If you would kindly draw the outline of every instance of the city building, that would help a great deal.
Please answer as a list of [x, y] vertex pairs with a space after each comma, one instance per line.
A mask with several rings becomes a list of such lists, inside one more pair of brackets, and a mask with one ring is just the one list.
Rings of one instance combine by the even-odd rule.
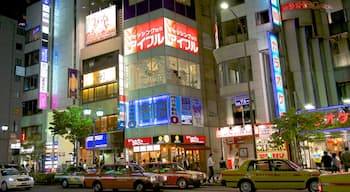
[[[277, 150], [268, 146], [268, 139], [272, 129], [268, 123], [274, 118], [281, 116], [289, 108], [295, 108], [299, 110], [305, 110], [308, 103], [315, 108], [339, 108], [343, 110], [345, 102], [349, 96], [349, 71], [347, 41], [348, 41], [347, 28], [346, 8], [349, 4], [345, 1], [327, 1], [323, 2], [307, 1], [270, 1], [227, 1], [228, 5], [226, 10], [220, 9], [218, 4], [218, 22], [219, 47], [214, 53], [218, 66], [220, 79], [220, 95], [226, 98], [227, 104], [227, 126], [218, 128], [217, 132], [218, 138], [222, 138], [223, 151], [229, 151], [227, 157], [231, 162], [236, 152], [241, 152], [248, 157], [253, 157], [254, 152], [258, 158], [267, 157], [277, 157], [290, 158], [288, 150]], [[252, 129], [248, 126], [251, 122], [255, 123]], [[342, 139], [348, 140], [347, 136]]]
[[1, 113], [0, 122], [0, 145], [2, 146], [0, 150], [1, 155], [0, 160], [0, 164], [4, 164], [12, 162], [19, 163], [20, 136], [21, 110], [21, 98], [23, 86], [23, 79], [25, 74], [24, 65], [24, 43], [25, 31], [23, 27], [19, 25], [17, 21], [13, 19], [0, 15], [0, 28], [1, 36], [0, 40], [2, 45], [0, 48], [2, 54], [0, 56], [1, 63], [0, 80], [2, 83], [3, 91], [0, 97], [1, 101], [0, 106]]

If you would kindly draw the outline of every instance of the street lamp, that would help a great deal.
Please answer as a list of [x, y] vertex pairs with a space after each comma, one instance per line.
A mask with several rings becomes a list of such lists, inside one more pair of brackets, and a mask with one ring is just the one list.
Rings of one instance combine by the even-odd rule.
[[[247, 39], [245, 38], [243, 43], [244, 51], [244, 60], [246, 68], [246, 73], [248, 78], [247, 85], [248, 90], [249, 104], [250, 120], [252, 132], [253, 142], [253, 146], [254, 156], [255, 160], [257, 158], [256, 143], [255, 132], [255, 128], [254, 123], [255, 123], [254, 119], [253, 105], [253, 101], [251, 89], [250, 80], [250, 66], [248, 62], [247, 61], [247, 52], [246, 41]], [[234, 16], [237, 20], [239, 26], [242, 33], [244, 33], [243, 25], [240, 19], [233, 10], [229, 8], [229, 4], [226, 2], [222, 2], [220, 5], [221, 9], [225, 9], [224, 10], [228, 9]], [[244, 123], [244, 118], [243, 121]]]
[[[94, 162], [95, 156], [95, 149], [96, 145], [95, 141], [96, 127], [96, 118], [100, 118], [104, 115], [104, 111], [103, 110], [99, 108], [96, 112], [96, 116], [93, 117], [93, 150], [92, 148], [93, 156], [93, 163], [95, 163], [97, 162]], [[87, 108], [83, 110], [84, 115], [86, 116], [90, 116], [92, 112], [92, 110], [88, 108]]]

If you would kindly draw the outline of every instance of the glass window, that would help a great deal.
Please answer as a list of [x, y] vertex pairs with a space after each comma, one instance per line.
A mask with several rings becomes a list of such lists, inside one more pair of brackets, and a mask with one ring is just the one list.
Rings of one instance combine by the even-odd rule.
[[259, 171], [268, 171], [270, 170], [269, 165], [269, 161], [265, 160], [263, 161], [257, 161], [256, 164], [256, 170]]
[[294, 171], [294, 170], [287, 162], [279, 160], [274, 160], [273, 162], [272, 169], [276, 171]]
[[245, 16], [243, 17], [242, 17], [230, 20], [222, 23], [222, 30], [224, 45], [227, 45], [240, 42], [246, 41], [248, 38], [247, 20]]
[[167, 79], [168, 83], [177, 85], [188, 86], [199, 89], [200, 87], [200, 69], [198, 64], [188, 61], [181, 59], [179, 59], [175, 57], [171, 56], [167, 57]]
[[108, 97], [112, 97], [117, 96], [118, 92], [118, 88], [117, 83], [111, 83], [113, 84], [108, 84], [107, 87], [107, 95]]
[[[251, 81], [252, 81], [252, 72], [250, 60], [250, 57], [245, 58], [243, 56], [242, 58], [234, 59], [221, 64], [222, 69], [219, 70], [223, 78], [222, 81], [223, 85], [221, 86], [225, 86], [235, 84], [243, 83], [248, 81], [248, 76]], [[249, 70], [247, 75], [247, 70]]]
[[256, 14], [256, 24], [259, 25], [271, 22], [269, 20], [269, 14], [268, 10], [265, 10], [257, 13]]
[[102, 86], [96, 87], [95, 90], [95, 96], [96, 100], [102, 99], [106, 98], [107, 92], [106, 85], [104, 85]]

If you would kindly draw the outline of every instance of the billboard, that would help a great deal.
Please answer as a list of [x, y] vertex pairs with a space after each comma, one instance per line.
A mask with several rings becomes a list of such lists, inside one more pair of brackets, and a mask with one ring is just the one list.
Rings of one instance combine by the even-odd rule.
[[78, 97], [78, 71], [75, 69], [70, 69], [69, 67], [68, 72], [68, 97], [71, 98], [77, 99]]
[[189, 52], [193, 54], [198, 54], [198, 33], [196, 29], [167, 18], [159, 18], [154, 20], [138, 25], [128, 28], [124, 30], [124, 51], [125, 55], [131, 54], [150, 49], [164, 45], [166, 45], [183, 50]]
[[86, 17], [85, 30], [86, 28], [85, 35], [85, 40], [87, 45], [112, 37], [116, 35], [116, 9], [115, 5], [114, 5], [107, 8], [89, 15], [87, 16]]

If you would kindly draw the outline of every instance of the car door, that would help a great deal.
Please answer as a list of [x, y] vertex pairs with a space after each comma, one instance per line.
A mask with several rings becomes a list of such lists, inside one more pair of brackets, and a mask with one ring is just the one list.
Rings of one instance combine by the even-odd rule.
[[287, 161], [280, 159], [274, 159], [276, 160], [272, 160], [272, 164], [271, 164], [275, 177], [279, 184], [280, 188], [289, 189], [291, 189], [304, 188], [305, 186], [304, 182], [306, 177], [291, 166]]
[[274, 173], [272, 172], [270, 164], [270, 160], [258, 160], [256, 161], [251, 161], [252, 165], [249, 165], [250, 168], [247, 169], [250, 169], [247, 174], [250, 174], [256, 188], [259, 189], [273, 189], [278, 188], [278, 184], [274, 177]]

